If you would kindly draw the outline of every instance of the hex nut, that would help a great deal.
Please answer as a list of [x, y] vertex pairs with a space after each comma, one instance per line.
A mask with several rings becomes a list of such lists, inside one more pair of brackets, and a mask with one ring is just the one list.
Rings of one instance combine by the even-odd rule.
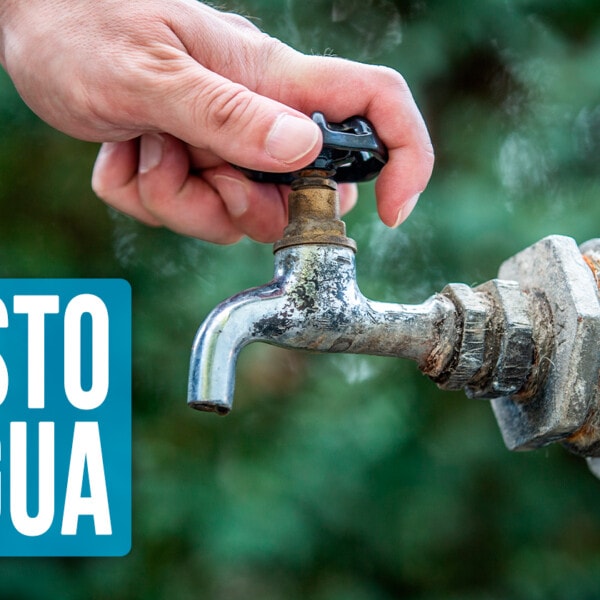
[[598, 348], [600, 337], [600, 302], [594, 277], [591, 270], [584, 260], [574, 240], [563, 236], [549, 236], [506, 261], [499, 269], [499, 278], [516, 280], [525, 292], [544, 295], [550, 307], [554, 337], [550, 356], [541, 356], [538, 360], [550, 360], [552, 364], [544, 383], [531, 398], [523, 399], [516, 395], [498, 398], [491, 402], [507, 448], [514, 450], [536, 448], [553, 442], [566, 440], [583, 426], [594, 403], [600, 366], [600, 355]]
[[586, 420], [581, 427], [563, 442], [563, 446], [571, 452], [580, 456], [589, 457], [600, 457], [600, 392], [597, 384], [595, 396], [593, 400]]
[[463, 389], [480, 370], [484, 364], [486, 331], [490, 312], [486, 298], [481, 294], [477, 294], [472, 288], [465, 284], [456, 283], [445, 286], [441, 293], [449, 298], [457, 308], [459, 326], [461, 330], [459, 343], [460, 347], [455, 349], [454, 358], [441, 374], [434, 379], [440, 388], [448, 390], [456, 390]]
[[471, 382], [465, 389], [467, 396], [474, 398], [484, 398], [491, 399], [516, 393], [521, 389], [531, 368], [533, 348], [532, 331], [532, 324], [528, 314], [528, 301], [521, 292], [518, 282], [494, 279], [475, 288], [476, 293], [488, 295], [494, 307], [491, 312], [489, 341], [486, 345], [489, 349], [485, 367], [479, 380]]

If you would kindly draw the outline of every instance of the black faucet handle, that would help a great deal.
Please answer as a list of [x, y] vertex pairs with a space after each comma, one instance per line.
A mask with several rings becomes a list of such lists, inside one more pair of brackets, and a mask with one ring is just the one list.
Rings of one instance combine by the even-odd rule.
[[[385, 146], [378, 136], [374, 128], [368, 120], [363, 117], [357, 116], [352, 117], [341, 123], [329, 123], [321, 112], [315, 112], [312, 116], [313, 121], [321, 128], [323, 139], [323, 146], [319, 155], [315, 161], [302, 169], [318, 169], [332, 172], [331, 178], [340, 183], [368, 181], [376, 177], [387, 162], [388, 154]], [[297, 172], [281, 173], [274, 173], [247, 169], [238, 167], [246, 176], [255, 181], [263, 183], [290, 184], [296, 176]]]

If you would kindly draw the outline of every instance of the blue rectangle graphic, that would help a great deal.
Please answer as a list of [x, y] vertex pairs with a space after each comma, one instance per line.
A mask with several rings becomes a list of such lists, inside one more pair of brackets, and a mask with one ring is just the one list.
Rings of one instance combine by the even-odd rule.
[[116, 279], [0, 279], [0, 556], [121, 556], [129, 552], [131, 545], [131, 290], [127, 281]]

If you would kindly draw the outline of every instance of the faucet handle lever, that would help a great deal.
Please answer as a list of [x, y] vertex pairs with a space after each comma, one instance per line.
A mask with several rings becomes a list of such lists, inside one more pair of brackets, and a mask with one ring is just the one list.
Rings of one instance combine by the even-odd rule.
[[[317, 159], [303, 169], [316, 169], [334, 172], [331, 178], [340, 183], [368, 181], [376, 177], [387, 162], [388, 155], [387, 150], [371, 123], [365, 117], [355, 116], [340, 123], [329, 123], [321, 112], [315, 112], [312, 116], [313, 121], [321, 128], [323, 139], [323, 146]], [[274, 173], [252, 170], [238, 167], [249, 179], [262, 183], [290, 184], [297, 175], [293, 172], [287, 173]]]

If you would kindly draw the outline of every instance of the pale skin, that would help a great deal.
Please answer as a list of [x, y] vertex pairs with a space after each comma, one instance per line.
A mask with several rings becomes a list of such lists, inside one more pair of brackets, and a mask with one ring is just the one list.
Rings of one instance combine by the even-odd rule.
[[[279, 239], [288, 218], [285, 187], [252, 183], [229, 163], [257, 170], [287, 172], [301, 168], [316, 158], [321, 147], [321, 132], [307, 115], [320, 110], [334, 123], [359, 114], [371, 120], [389, 151], [389, 161], [376, 182], [377, 209], [384, 224], [394, 228], [407, 218], [432, 174], [433, 153], [427, 129], [402, 75], [388, 68], [360, 64], [338, 58], [303, 55], [264, 33], [241, 16], [220, 12], [194, 0], [0, 0], [0, 60], [25, 102], [47, 123], [75, 138], [103, 143], [94, 168], [92, 186], [97, 195], [114, 208], [152, 226], [165, 226], [177, 232], [217, 243], [233, 243], [245, 235], [264, 243]], [[342, 212], [349, 210], [356, 201], [356, 186], [345, 185], [340, 188]]]

